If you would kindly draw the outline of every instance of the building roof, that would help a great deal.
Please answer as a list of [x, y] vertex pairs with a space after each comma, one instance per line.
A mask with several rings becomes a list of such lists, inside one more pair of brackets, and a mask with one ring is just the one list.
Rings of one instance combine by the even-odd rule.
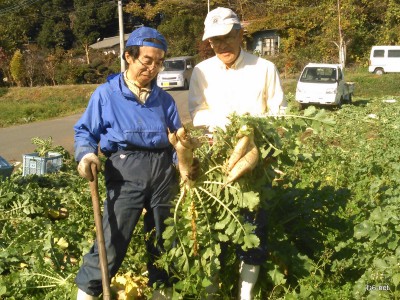
[[[120, 37], [118, 36], [113, 36], [115, 37], [111, 37], [105, 38], [102, 40], [91, 45], [90, 44], [90, 48], [97, 49], [104, 49], [111, 48], [119, 44], [120, 42]], [[127, 41], [129, 34], [124, 34], [124, 41]]]

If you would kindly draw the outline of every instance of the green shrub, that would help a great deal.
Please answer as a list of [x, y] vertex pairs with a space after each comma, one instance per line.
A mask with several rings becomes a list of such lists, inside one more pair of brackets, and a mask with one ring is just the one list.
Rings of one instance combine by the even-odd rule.
[[11, 60], [10, 65], [10, 69], [11, 75], [13, 79], [18, 86], [22, 86], [24, 82], [25, 77], [24, 76], [25, 72], [24, 68], [23, 59], [22, 53], [18, 49], [14, 54]]

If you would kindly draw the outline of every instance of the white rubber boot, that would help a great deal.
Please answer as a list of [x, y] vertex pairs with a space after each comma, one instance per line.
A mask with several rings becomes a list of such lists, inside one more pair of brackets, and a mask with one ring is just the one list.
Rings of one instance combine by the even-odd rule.
[[238, 299], [241, 300], [251, 300], [252, 298], [252, 291], [256, 283], [259, 274], [260, 266], [256, 265], [250, 265], [246, 264], [242, 261], [240, 267], [239, 289], [239, 294]]
[[151, 300], [168, 300], [172, 299], [172, 297], [173, 293], [172, 288], [163, 288], [165, 289], [160, 289], [154, 290], [152, 295]]
[[77, 298], [75, 299], [80, 300], [93, 300], [98, 299], [98, 298], [87, 294], [83, 291], [79, 289], [78, 288]]

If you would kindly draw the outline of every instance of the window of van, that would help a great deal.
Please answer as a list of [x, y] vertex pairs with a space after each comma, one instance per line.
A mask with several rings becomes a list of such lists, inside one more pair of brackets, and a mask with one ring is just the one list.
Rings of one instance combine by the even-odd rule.
[[164, 63], [165, 71], [174, 71], [185, 70], [185, 62], [182, 60], [175, 60], [171, 61], [165, 61]]
[[388, 57], [396, 57], [396, 58], [400, 57], [400, 50], [388, 50]]
[[374, 50], [373, 57], [384, 57], [385, 50]]

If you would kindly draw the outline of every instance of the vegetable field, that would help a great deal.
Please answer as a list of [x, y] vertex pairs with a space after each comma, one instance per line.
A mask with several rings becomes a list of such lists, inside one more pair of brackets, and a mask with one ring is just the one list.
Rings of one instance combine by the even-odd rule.
[[[267, 212], [267, 232], [268, 260], [262, 265], [254, 299], [400, 299], [400, 134], [400, 99], [378, 98], [369, 100], [360, 100], [333, 110], [310, 107], [303, 111], [292, 110], [283, 118], [260, 119], [248, 117], [232, 117], [232, 124], [226, 131], [217, 131], [213, 144], [208, 142], [200, 132], [192, 129], [191, 134], [205, 142], [193, 152], [201, 161], [201, 175], [193, 185], [183, 187], [174, 202], [173, 214], [164, 233], [166, 253], [157, 261], [176, 278], [174, 299], [199, 299], [218, 273], [220, 283], [217, 299], [234, 299], [237, 293], [238, 265], [235, 249], [239, 247], [247, 249], [258, 246], [259, 241], [253, 233], [254, 228], [240, 217], [239, 210], [244, 207], [252, 210], [261, 205]], [[78, 176], [75, 164], [65, 152], [64, 164], [60, 172], [43, 176], [22, 176], [21, 170], [17, 170], [11, 177], [0, 182], [0, 299], [73, 299], [76, 292], [74, 278], [84, 253], [90, 248], [95, 235], [88, 182]], [[114, 291], [125, 289], [125, 299], [148, 299], [152, 289], [146, 286], [146, 274], [144, 236], [139, 225], [132, 239], [130, 251], [113, 285]], [[259, 150], [259, 163], [252, 171], [233, 182], [227, 182], [226, 162], [237, 140], [236, 132], [245, 125], [254, 130], [254, 141]], [[100, 176], [101, 198], [105, 197], [101, 174]], [[221, 252], [225, 254], [224, 262], [219, 261]]]

